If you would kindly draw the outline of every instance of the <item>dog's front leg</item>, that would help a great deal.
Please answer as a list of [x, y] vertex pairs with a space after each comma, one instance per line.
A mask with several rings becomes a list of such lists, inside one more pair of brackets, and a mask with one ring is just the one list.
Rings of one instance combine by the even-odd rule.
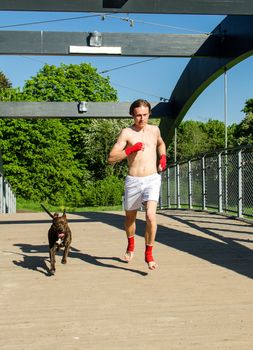
[[50, 273], [53, 274], [55, 273], [55, 259], [56, 245], [55, 245], [51, 247], [50, 247], [49, 251], [50, 259]]
[[67, 259], [69, 252], [70, 248], [70, 244], [66, 244], [68, 245], [65, 245], [65, 247], [62, 259], [62, 264], [66, 264], [67, 263]]

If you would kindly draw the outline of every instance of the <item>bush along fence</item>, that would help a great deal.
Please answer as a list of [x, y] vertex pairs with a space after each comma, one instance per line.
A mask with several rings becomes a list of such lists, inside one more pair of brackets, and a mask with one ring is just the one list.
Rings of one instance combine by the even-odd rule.
[[15, 195], [12, 190], [11, 187], [8, 182], [4, 177], [2, 173], [0, 171], [0, 213], [16, 213], [16, 199]]
[[162, 175], [162, 182], [159, 205], [159, 209], [172, 208], [183, 209], [183, 208], [213, 211], [240, 218], [253, 220], [253, 145], [248, 145], [229, 149], [225, 149], [211, 153], [206, 154], [195, 159], [175, 163], [168, 168]]

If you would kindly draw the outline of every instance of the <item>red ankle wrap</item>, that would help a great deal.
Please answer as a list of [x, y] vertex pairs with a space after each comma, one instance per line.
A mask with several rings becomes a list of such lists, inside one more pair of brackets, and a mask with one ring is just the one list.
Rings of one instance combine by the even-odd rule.
[[146, 245], [145, 256], [145, 261], [148, 263], [154, 261], [154, 259], [152, 255], [152, 251], [153, 247], [154, 246]]
[[127, 252], [133, 252], [134, 250], [135, 243], [134, 236], [130, 236], [132, 237], [128, 237], [128, 243]]

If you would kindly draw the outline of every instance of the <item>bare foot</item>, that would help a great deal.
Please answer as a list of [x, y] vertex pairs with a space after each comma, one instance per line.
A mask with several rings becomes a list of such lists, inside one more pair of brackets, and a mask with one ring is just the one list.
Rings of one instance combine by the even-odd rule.
[[126, 262], [130, 262], [133, 258], [134, 252], [130, 251], [126, 251], [125, 256], [124, 254], [124, 259]]
[[158, 268], [158, 264], [154, 261], [150, 261], [149, 263], [148, 261], [148, 267], [150, 270], [154, 270]]

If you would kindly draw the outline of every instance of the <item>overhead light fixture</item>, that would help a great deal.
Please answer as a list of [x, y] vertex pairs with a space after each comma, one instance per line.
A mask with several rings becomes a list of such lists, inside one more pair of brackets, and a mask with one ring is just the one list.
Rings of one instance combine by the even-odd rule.
[[90, 34], [90, 35], [88, 39], [89, 41], [89, 46], [96, 47], [101, 47], [102, 45], [102, 34], [100, 32], [96, 31], [95, 31], [91, 33]]
[[88, 112], [87, 111], [87, 105], [85, 101], [80, 101], [77, 106], [79, 114], [80, 113]]
[[89, 37], [87, 38], [88, 46], [82, 46], [70, 45], [69, 48], [69, 53], [76, 54], [99, 54], [120, 55], [122, 52], [121, 47], [114, 47], [102, 46], [102, 35], [99, 31], [95, 31], [90, 33]]

